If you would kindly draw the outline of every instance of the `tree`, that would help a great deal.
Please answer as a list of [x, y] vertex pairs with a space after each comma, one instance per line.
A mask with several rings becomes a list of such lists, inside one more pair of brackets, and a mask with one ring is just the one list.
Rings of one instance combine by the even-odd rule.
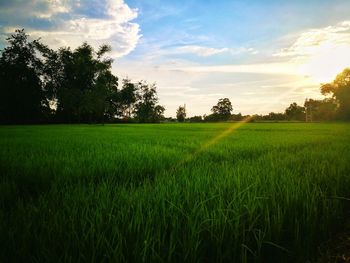
[[297, 103], [293, 102], [295, 103], [290, 104], [290, 106], [285, 110], [285, 114], [288, 120], [300, 121], [304, 121], [305, 119], [305, 108], [301, 106], [297, 105]]
[[310, 99], [305, 101], [304, 106], [306, 111], [310, 114], [313, 121], [329, 121], [335, 119], [337, 108], [337, 104], [334, 98], [327, 98], [323, 100], [316, 100]]
[[286, 115], [282, 113], [278, 113], [270, 112], [266, 117], [265, 119], [267, 120], [271, 120], [278, 121], [284, 120], [286, 119]]
[[38, 46], [39, 40], [29, 41], [28, 36], [23, 30], [16, 30], [7, 40], [10, 45], [1, 51], [0, 64], [0, 122], [5, 123], [26, 123], [42, 121], [44, 114], [48, 108], [43, 89], [41, 79], [43, 67], [43, 61], [38, 58]]
[[180, 122], [184, 122], [186, 117], [186, 110], [185, 106], [179, 106], [176, 112], [176, 116], [178, 121]]
[[339, 74], [338, 74], [333, 82], [321, 85], [321, 93], [324, 95], [331, 94], [333, 98], [337, 101], [338, 105], [337, 113], [338, 113], [339, 118], [347, 120], [350, 120], [350, 68], [346, 68]]
[[203, 120], [202, 116], [192, 116], [194, 117], [190, 117], [189, 120], [191, 122], [202, 122]]
[[154, 122], [161, 122], [159, 121], [164, 120], [164, 115], [165, 107], [160, 105], [156, 105], [154, 108], [152, 115], [151, 121]]
[[239, 114], [231, 114], [230, 118], [229, 119], [229, 120], [234, 121], [240, 121], [244, 119], [244, 115], [243, 117], [241, 113], [237, 113]]
[[158, 105], [158, 98], [156, 88], [156, 84], [149, 84], [145, 81], [140, 81], [138, 84], [136, 96], [137, 100], [134, 112], [137, 119], [141, 122], [158, 122], [164, 118], [163, 114], [165, 110], [164, 106]]
[[62, 48], [57, 51], [46, 50], [46, 57], [47, 59], [45, 71], [45, 85], [52, 95], [52, 100], [56, 101], [57, 107], [56, 113], [60, 121], [69, 122], [102, 122], [106, 119], [113, 118], [116, 113], [118, 78], [111, 73], [111, 67], [113, 60], [104, 56], [112, 49], [106, 45], [101, 46], [97, 52], [87, 43], [84, 43], [73, 51], [69, 48]]
[[218, 120], [227, 120], [230, 118], [232, 110], [233, 110], [232, 105], [229, 99], [228, 98], [224, 98], [219, 100], [217, 104], [218, 105], [213, 106], [211, 110], [213, 113], [211, 119]]
[[17, 31], [7, 39], [10, 45], [1, 51], [0, 62], [0, 123], [14, 123], [47, 121], [51, 118], [59, 122], [101, 122], [112, 120], [117, 117], [130, 118], [133, 113], [140, 122], [158, 122], [165, 117], [163, 115], [165, 108], [159, 104], [155, 84], [149, 85], [145, 81], [135, 84], [128, 79], [123, 80], [122, 88], [118, 91], [118, 78], [112, 74], [111, 69], [113, 60], [106, 55], [112, 50], [109, 45], [102, 45], [96, 52], [90, 44], [84, 43], [72, 51], [69, 47], [53, 50], [43, 44], [39, 40], [29, 41], [23, 29]]
[[136, 101], [136, 92], [137, 88], [135, 84], [131, 82], [131, 80], [127, 79], [123, 79], [123, 83], [122, 88], [119, 93], [119, 98], [121, 113], [122, 116], [126, 118], [130, 118], [132, 113], [134, 109], [134, 105]]

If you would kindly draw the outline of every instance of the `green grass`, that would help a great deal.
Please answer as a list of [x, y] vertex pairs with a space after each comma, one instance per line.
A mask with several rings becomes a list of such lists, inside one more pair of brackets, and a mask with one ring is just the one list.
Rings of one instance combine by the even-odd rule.
[[305, 124], [301, 123], [271, 124], [256, 123], [244, 125], [215, 143], [205, 147], [210, 142], [233, 124], [88, 125], [16, 126], [0, 126], [0, 262], [125, 262], [301, 262], [317, 256], [317, 247], [339, 229], [349, 210], [350, 186], [350, 124]]

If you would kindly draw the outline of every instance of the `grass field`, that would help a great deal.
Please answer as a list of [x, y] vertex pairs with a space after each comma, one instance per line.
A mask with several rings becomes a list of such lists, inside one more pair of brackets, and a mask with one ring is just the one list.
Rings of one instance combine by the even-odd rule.
[[58, 262], [243, 262], [303, 262], [317, 255], [317, 247], [334, 233], [340, 230], [350, 206], [350, 124], [250, 123], [233, 130], [236, 124], [220, 124], [94, 125], [10, 126], [0, 126], [0, 262]]

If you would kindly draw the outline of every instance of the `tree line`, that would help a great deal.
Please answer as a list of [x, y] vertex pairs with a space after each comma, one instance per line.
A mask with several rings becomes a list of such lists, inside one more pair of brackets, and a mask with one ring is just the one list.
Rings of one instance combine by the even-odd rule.
[[241, 114], [232, 114], [233, 108], [232, 104], [228, 98], [219, 99], [218, 103], [211, 108], [212, 114], [187, 118], [186, 106], [179, 106], [176, 112], [176, 118], [164, 118], [165, 108], [159, 104], [156, 84], [151, 84], [146, 81], [142, 80], [135, 83], [128, 79], [119, 80], [112, 72], [112, 60], [108, 55], [112, 48], [107, 45], [101, 45], [97, 51], [86, 42], [73, 50], [69, 47], [64, 47], [54, 50], [45, 45], [39, 40], [30, 41], [28, 36], [22, 28], [7, 38], [8, 46], [1, 50], [0, 63], [0, 123], [100, 123], [121, 121], [158, 122], [162, 120], [184, 122], [184, 121], [197, 122], [240, 121], [246, 119], [261, 121], [317, 121], [350, 120], [350, 69], [346, 69], [338, 75], [333, 82], [320, 85], [321, 94], [331, 96], [321, 100], [307, 99], [303, 106], [293, 103], [281, 113], [272, 112], [266, 115], [245, 116]]
[[265, 115], [252, 115], [232, 114], [233, 109], [232, 104], [228, 98], [219, 99], [218, 103], [211, 108], [212, 114], [200, 116], [194, 116], [186, 119], [186, 108], [180, 105], [176, 113], [176, 119], [170, 118], [166, 119], [169, 121], [177, 121], [182, 122], [186, 121], [191, 122], [207, 122], [230, 121], [241, 121], [247, 119], [251, 121], [350, 121], [350, 69], [346, 68], [336, 76], [335, 80], [330, 83], [321, 84], [320, 90], [323, 95], [331, 95], [321, 100], [310, 99], [306, 99], [303, 106], [298, 105], [296, 102], [291, 103], [282, 113], [271, 112]]
[[149, 84], [146, 80], [135, 83], [128, 79], [121, 80], [121, 88], [118, 84], [118, 77], [111, 73], [111, 69], [113, 60], [107, 55], [111, 50], [111, 46], [105, 45], [100, 46], [98, 50], [94, 50], [89, 44], [85, 43], [73, 50], [67, 46], [54, 50], [45, 45], [38, 40], [30, 41], [28, 35], [23, 30], [18, 30], [7, 39], [9, 45], [1, 51], [0, 64], [0, 123], [45, 123], [50, 122], [79, 123], [83, 122], [92, 123], [101, 123], [114, 121], [120, 119], [132, 119], [141, 122], [158, 122], [162, 119], [165, 108], [158, 104], [157, 88], [155, 84]]

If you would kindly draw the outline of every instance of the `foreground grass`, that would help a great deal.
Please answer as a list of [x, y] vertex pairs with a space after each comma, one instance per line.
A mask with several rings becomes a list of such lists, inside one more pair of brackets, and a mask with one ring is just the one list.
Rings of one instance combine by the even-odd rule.
[[234, 124], [161, 124], [157, 125], [106, 125], [4, 126], [0, 128], [0, 261], [51, 262], [63, 261], [72, 262], [143, 262], [301, 262], [316, 255], [318, 245], [329, 238], [343, 222], [349, 207], [350, 167], [350, 124], [246, 124], [218, 141], [212, 140]]

